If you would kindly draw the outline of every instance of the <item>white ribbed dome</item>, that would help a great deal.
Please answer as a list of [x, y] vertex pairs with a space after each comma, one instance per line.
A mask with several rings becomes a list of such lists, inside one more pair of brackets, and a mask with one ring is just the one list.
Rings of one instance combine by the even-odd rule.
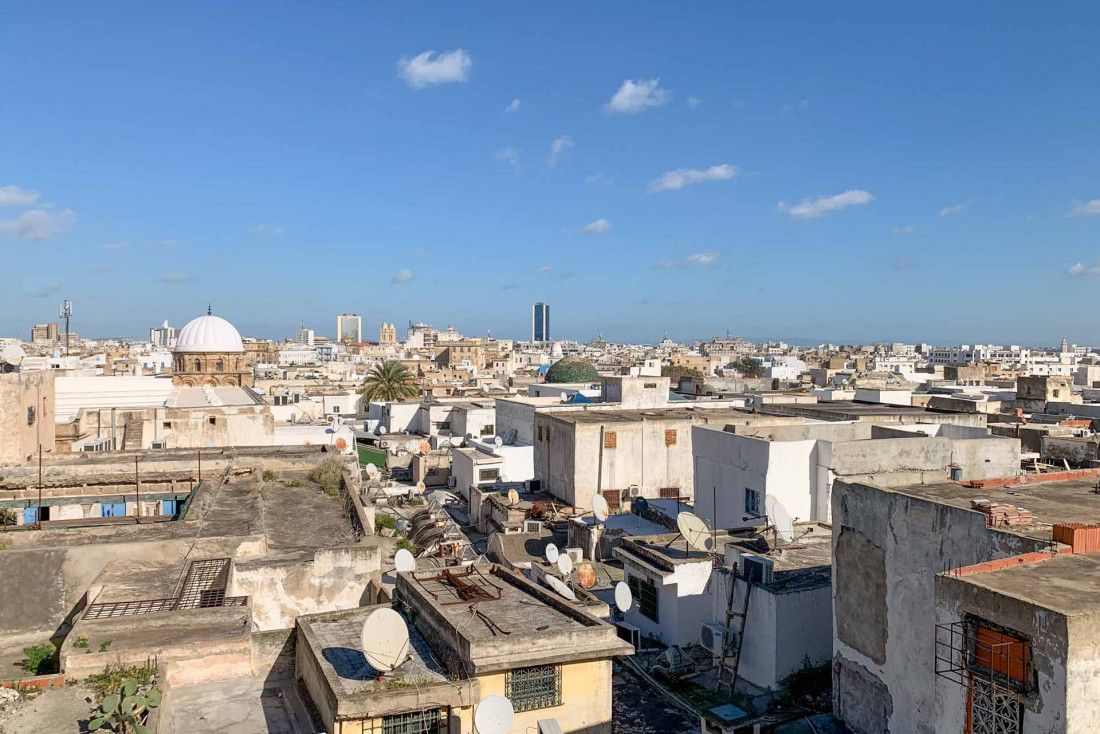
[[189, 322], [179, 331], [174, 351], [190, 353], [199, 352], [243, 352], [244, 350], [240, 334], [232, 324], [222, 318], [210, 315], [204, 315]]

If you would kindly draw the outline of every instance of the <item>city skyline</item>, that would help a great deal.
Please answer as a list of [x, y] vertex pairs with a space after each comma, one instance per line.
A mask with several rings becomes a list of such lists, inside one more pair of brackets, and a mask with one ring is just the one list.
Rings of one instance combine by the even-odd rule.
[[[689, 323], [696, 339], [738, 323], [788, 340], [1036, 343], [1050, 340], [1053, 321], [1071, 342], [1096, 341], [1096, 326], [1077, 305], [1096, 295], [1100, 190], [1095, 180], [1097, 142], [1092, 28], [1100, 10], [1091, 4], [1064, 5], [1040, 14], [1025, 6], [947, 8], [935, 15], [867, 3], [835, 8], [806, 5], [799, 14], [768, 7], [690, 6], [671, 16], [658, 5], [630, 5], [632, 28], [625, 32], [614, 9], [586, 11], [586, 24], [541, 8], [433, 5], [427, 13], [347, 2], [320, 16], [309, 9], [260, 5], [124, 8], [59, 2], [22, 7], [0, 31], [0, 62], [11, 69], [20, 104], [0, 122], [8, 148], [0, 181], [0, 243], [13, 274], [0, 289], [0, 333], [17, 334], [63, 297], [110, 306], [83, 316], [84, 333], [142, 334], [150, 313], [182, 323], [210, 299], [252, 334], [283, 334], [303, 317], [318, 325], [353, 301], [366, 322], [402, 321], [401, 313], [475, 333], [490, 329], [516, 337], [527, 331], [527, 307], [535, 299], [555, 303], [555, 333], [583, 339], [590, 328], [626, 342]], [[1042, 299], [1004, 299], [994, 308], [982, 308], [973, 296], [1023, 282]], [[533, 37], [500, 30], [539, 26]]]

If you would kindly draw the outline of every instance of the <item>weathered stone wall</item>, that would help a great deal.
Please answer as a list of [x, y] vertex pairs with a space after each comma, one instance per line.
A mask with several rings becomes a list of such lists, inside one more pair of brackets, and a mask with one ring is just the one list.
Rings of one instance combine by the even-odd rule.
[[[53, 452], [55, 440], [55, 424], [54, 407], [55, 379], [53, 370], [0, 374], [0, 465], [35, 460], [40, 439], [43, 455], [47, 456]], [[33, 420], [30, 419], [28, 411], [33, 411]]]

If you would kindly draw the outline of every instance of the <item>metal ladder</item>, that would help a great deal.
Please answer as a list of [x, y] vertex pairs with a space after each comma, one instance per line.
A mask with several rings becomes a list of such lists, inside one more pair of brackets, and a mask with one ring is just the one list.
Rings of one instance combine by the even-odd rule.
[[[734, 564], [731, 570], [730, 585], [727, 597], [727, 604], [725, 624], [723, 635], [723, 653], [720, 657], [719, 670], [716, 679], [716, 690], [721, 690], [722, 686], [727, 686], [731, 695], [734, 689], [740, 662], [752, 585], [746, 578], [746, 589], [741, 611], [734, 611], [738, 565]], [[731, 623], [734, 618], [739, 618], [738, 636], [735, 649], [732, 656], [726, 654], [730, 651], [729, 636]]]

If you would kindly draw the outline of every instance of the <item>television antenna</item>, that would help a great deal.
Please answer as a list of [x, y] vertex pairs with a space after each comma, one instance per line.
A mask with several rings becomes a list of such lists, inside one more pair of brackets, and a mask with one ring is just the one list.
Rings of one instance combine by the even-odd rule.
[[559, 550], [554, 543], [548, 543], [545, 549], [545, 557], [548, 563], [553, 564], [557, 564], [560, 554]]
[[59, 316], [65, 321], [65, 356], [69, 356], [70, 336], [70, 318], [72, 314], [72, 301], [67, 299], [62, 301], [59, 310]]
[[408, 572], [415, 571], [417, 567], [417, 562], [415, 558], [408, 549], [400, 548], [395, 555], [395, 564], [397, 572]]
[[474, 726], [478, 734], [509, 734], [514, 723], [514, 709], [512, 703], [504, 696], [497, 694], [492, 694], [484, 698], [475, 709], [474, 718]]
[[391, 672], [407, 659], [410, 641], [407, 625], [401, 615], [390, 608], [380, 608], [372, 612], [363, 623], [361, 635], [361, 645], [368, 663], [380, 673]]
[[702, 519], [690, 512], [685, 511], [678, 514], [676, 522], [679, 533], [684, 538], [686, 543], [696, 550], [707, 552], [713, 551], [715, 546], [714, 539], [710, 530]]
[[605, 497], [598, 493], [591, 500], [592, 509], [596, 520], [601, 523], [605, 522], [608, 518], [610, 513], [610, 509]]
[[616, 584], [614, 595], [615, 605], [620, 612], [625, 613], [631, 609], [633, 604], [633, 596], [628, 584], [624, 581], [621, 581]]

